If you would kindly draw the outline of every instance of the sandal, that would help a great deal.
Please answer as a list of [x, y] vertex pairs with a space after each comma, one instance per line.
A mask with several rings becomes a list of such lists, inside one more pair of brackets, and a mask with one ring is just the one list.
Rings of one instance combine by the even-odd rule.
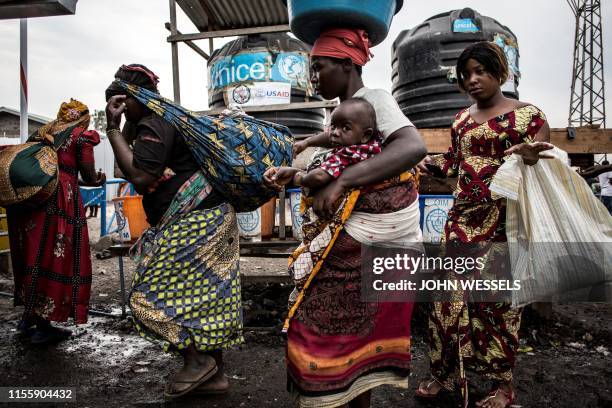
[[481, 407], [483, 405], [489, 400], [496, 397], [500, 392], [507, 400], [507, 404], [506, 402], [505, 408], [510, 407], [514, 402], [516, 398], [516, 394], [515, 394], [514, 390], [511, 389], [509, 393], [501, 388], [498, 387], [490, 392], [486, 398], [481, 401], [479, 405], [477, 405], [477, 407]]
[[[177, 398], [182, 396], [192, 391], [202, 384], [207, 381], [211, 378], [217, 373], [218, 369], [216, 364], [208, 371], [203, 373], [197, 380], [193, 381], [172, 381], [166, 385], [164, 393], [165, 397], [170, 398]], [[174, 384], [191, 384], [187, 388], [179, 392], [175, 393], [171, 392], [172, 386]]]
[[[433, 399], [438, 397], [440, 393], [445, 389], [439, 382], [438, 380], [432, 377], [429, 381], [425, 382], [425, 381], [420, 382], [419, 386], [416, 391], [415, 394], [416, 397], [424, 399]], [[422, 392], [421, 389], [424, 388], [428, 392], [435, 383], [440, 385], [440, 389], [434, 394], [426, 392]]]

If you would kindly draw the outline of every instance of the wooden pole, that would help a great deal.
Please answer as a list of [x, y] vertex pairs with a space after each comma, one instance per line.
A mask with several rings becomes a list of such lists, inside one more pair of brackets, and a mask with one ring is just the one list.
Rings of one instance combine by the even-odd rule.
[[[194, 43], [191, 41], [185, 41], [185, 44], [201, 56], [206, 60], [208, 60], [210, 56]], [[171, 27], [170, 23], [165, 23], [165, 26], [168, 31], [170, 31]], [[177, 29], [177, 33], [180, 35], [181, 33]]]
[[[174, 96], [174, 101], [178, 104], [180, 104], [180, 86], [179, 69], [178, 48], [178, 44], [175, 42], [171, 43], [172, 61], [173, 80]], [[171, 35], [177, 35], [178, 31], [177, 28], [176, 5], [176, 0], [169, 0], [170, 14], [170, 27]]]

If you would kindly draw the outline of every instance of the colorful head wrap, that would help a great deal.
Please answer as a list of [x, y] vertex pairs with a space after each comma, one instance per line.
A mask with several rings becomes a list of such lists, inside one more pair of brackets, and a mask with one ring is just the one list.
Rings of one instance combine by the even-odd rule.
[[131, 64], [129, 65], [121, 65], [120, 69], [116, 75], [116, 78], [123, 79], [120, 71], [137, 72], [142, 73], [148, 78], [150, 82], [149, 86], [145, 86], [148, 84], [139, 85], [150, 89], [152, 84], [155, 89], [159, 81], [159, 77], [149, 69], [145, 66], [140, 64]]
[[54, 136], [71, 127], [81, 127], [88, 128], [90, 120], [89, 110], [87, 106], [81, 102], [71, 98], [69, 102], [63, 102], [58, 112], [56, 119], [44, 125], [38, 129], [38, 134], [36, 139], [41, 140], [45, 140], [52, 144], [54, 141]]
[[325, 30], [315, 42], [311, 51], [311, 56], [321, 56], [342, 59], [349, 58], [354, 64], [362, 66], [366, 64], [370, 59], [373, 56], [369, 50], [371, 43], [366, 32], [360, 29], [338, 28]]
[[89, 113], [88, 107], [86, 105], [79, 101], [71, 98], [69, 102], [63, 102], [61, 105], [57, 115], [57, 120], [67, 123], [75, 121]]
[[159, 77], [152, 71], [142, 64], [130, 64], [128, 65], [122, 65], [115, 74], [115, 80], [106, 90], [105, 95], [107, 102], [113, 95], [125, 94], [124, 89], [119, 86], [117, 81], [120, 80], [158, 93], [157, 85], [159, 82]]

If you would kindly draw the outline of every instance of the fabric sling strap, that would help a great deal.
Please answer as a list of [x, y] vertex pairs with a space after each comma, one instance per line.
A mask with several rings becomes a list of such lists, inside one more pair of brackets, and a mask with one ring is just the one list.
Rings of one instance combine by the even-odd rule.
[[192, 112], [152, 91], [117, 80], [117, 83], [147, 108], [171, 124], [184, 139], [194, 158], [211, 185], [239, 212], [255, 210], [276, 195], [275, 191], [266, 187], [263, 182], [263, 174], [270, 167], [287, 166], [291, 163], [293, 138], [287, 127], [249, 117], [210, 117]]

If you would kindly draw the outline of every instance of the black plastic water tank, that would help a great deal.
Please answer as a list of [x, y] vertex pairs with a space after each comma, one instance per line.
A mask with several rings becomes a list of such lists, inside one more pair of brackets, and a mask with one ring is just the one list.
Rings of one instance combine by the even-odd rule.
[[[310, 46], [284, 33], [242, 36], [214, 51], [208, 63], [208, 100], [211, 108], [218, 108], [231, 104], [242, 105], [263, 105], [272, 102], [281, 103], [313, 101], [322, 101], [321, 97], [314, 94], [309, 75], [309, 56]], [[250, 113], [257, 118], [287, 126], [296, 138], [310, 134], [321, 132], [324, 126], [325, 113], [324, 109], [297, 109]]]
[[504, 48], [510, 66], [511, 76], [502, 88], [506, 96], [518, 99], [519, 61], [517, 39], [510, 29], [491, 17], [483, 16], [469, 8], [465, 8], [435, 15], [412, 29], [402, 31], [395, 40], [392, 47], [392, 93], [405, 115], [419, 128], [429, 128], [450, 127], [456, 114], [462, 109], [472, 104], [468, 96], [460, 91], [456, 82], [455, 64], [462, 51], [470, 44], [481, 41], [493, 41]]

